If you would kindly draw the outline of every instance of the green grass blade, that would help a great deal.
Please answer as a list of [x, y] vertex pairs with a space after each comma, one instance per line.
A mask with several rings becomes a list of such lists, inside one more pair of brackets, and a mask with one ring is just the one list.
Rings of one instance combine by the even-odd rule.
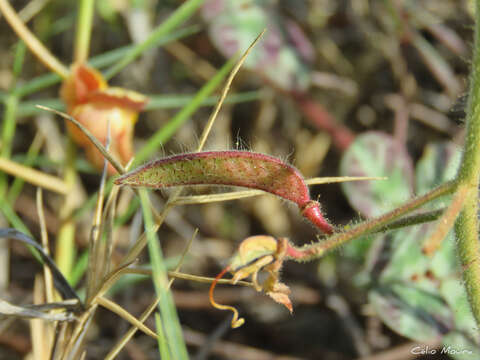
[[16, 127], [16, 115], [18, 104], [18, 97], [12, 94], [7, 97], [5, 104], [5, 109], [4, 113], [2, 131], [0, 156], [9, 158], [11, 154], [11, 147]]
[[[39, 76], [18, 87], [15, 92], [17, 96], [22, 97], [29, 95], [50, 86], [53, 86], [61, 81], [61, 77], [53, 73]], [[88, 60], [88, 63], [92, 66], [99, 69], [103, 68], [112, 64], [126, 56], [126, 54], [134, 48], [134, 46], [125, 46], [104, 53], [96, 56]], [[159, 46], [164, 45], [172, 41], [178, 40], [196, 33], [200, 30], [199, 26], [193, 25], [178, 30], [173, 34], [166, 35], [160, 39], [158, 39], [157, 45]], [[7, 95], [0, 93], [0, 100]], [[56, 109], [58, 108], [54, 106], [48, 106]], [[54, 100], [59, 103], [59, 100]], [[47, 104], [41, 103], [47, 106]]]
[[[36, 135], [26, 155], [26, 159], [23, 163], [23, 165], [30, 167], [32, 166], [41, 148], [43, 142], [39, 135]], [[25, 181], [17, 176], [14, 180], [9, 189], [7, 198], [9, 203], [13, 206], [17, 198], [20, 194], [23, 188]]]
[[[147, 95], [149, 98], [145, 111], [157, 109], [164, 109], [179, 108], [187, 105], [194, 99], [194, 95], [176, 94], [170, 95]], [[20, 117], [25, 117], [34, 115], [45, 111], [35, 106], [37, 105], [41, 105], [60, 111], [65, 111], [65, 105], [58, 99], [39, 99], [37, 100], [32, 100], [22, 101], [19, 105], [17, 115]], [[234, 104], [252, 101], [260, 99], [262, 95], [261, 91], [249, 91], [231, 95], [225, 100], [224, 104]], [[200, 106], [210, 106], [215, 105], [218, 100], [218, 96], [209, 96], [201, 102]]]
[[184, 122], [188, 120], [191, 115], [200, 107], [202, 103], [214, 90], [228, 74], [235, 64], [237, 59], [233, 57], [226, 63], [223, 66], [196, 94], [192, 100], [181, 110], [163, 127], [157, 131], [137, 153], [135, 159], [134, 164], [138, 165], [147, 159], [164, 143], [173, 135]]
[[6, 201], [0, 201], [0, 210], [3, 214], [9, 223], [16, 229], [26, 234], [27, 234], [31, 235], [30, 231], [13, 209]]
[[155, 313], [155, 321], [158, 337], [158, 343], [159, 349], [160, 359], [165, 360], [170, 360], [171, 358], [168, 347], [168, 343], [163, 331], [163, 328], [160, 315], [157, 311], [157, 313]]
[[[189, 104], [193, 100], [194, 96], [190, 95], [185, 95], [159, 95], [149, 96], [149, 101], [145, 109], [146, 111], [160, 108], [164, 109], [173, 108], [177, 108], [185, 106]], [[257, 100], [262, 97], [261, 91], [250, 91], [241, 93], [229, 95], [227, 99], [225, 100], [224, 104], [233, 104]], [[219, 96], [211, 96], [206, 98], [201, 102], [201, 106], [212, 106], [216, 104], [218, 100]]]
[[[96, 56], [88, 60], [88, 62], [92, 67], [99, 68], [103, 68], [121, 60], [123, 58], [130, 52], [134, 49], [135, 45], [129, 45], [112, 50]], [[196, 25], [192, 25], [181, 29], [178, 29], [175, 33], [166, 35], [160, 38], [156, 44], [158, 46], [162, 46], [170, 42], [178, 40], [194, 34], [200, 31], [200, 26]]]
[[106, 79], [109, 79], [118, 73], [122, 69], [133, 61], [147, 50], [156, 46], [161, 38], [170, 33], [177, 27], [191, 17], [204, 1], [205, 0], [188, 0], [181, 5], [172, 15], [156, 28], [145, 41], [137, 45], [130, 51], [117, 63], [105, 73]]
[[59, 75], [52, 73], [47, 74], [39, 76], [34, 78], [25, 84], [17, 88], [15, 92], [19, 97], [23, 97], [32, 94], [45, 88], [56, 84], [61, 81], [61, 77]]
[[88, 259], [89, 257], [88, 250], [86, 250], [80, 254], [77, 259], [75, 264], [72, 268], [69, 281], [71, 286], [74, 287], [77, 285], [85, 273], [88, 266]]
[[[147, 235], [149, 255], [151, 260], [153, 281], [156, 292], [159, 299], [159, 308], [162, 320], [163, 329], [166, 337], [172, 358], [177, 360], [188, 359], [188, 353], [185, 345], [181, 328], [171, 293], [168, 289], [168, 280], [166, 267], [157, 235], [153, 231], [154, 225], [153, 216], [151, 212], [150, 203], [146, 189], [141, 189], [139, 193], [145, 224], [145, 230]], [[162, 340], [160, 335], [159, 340]]]

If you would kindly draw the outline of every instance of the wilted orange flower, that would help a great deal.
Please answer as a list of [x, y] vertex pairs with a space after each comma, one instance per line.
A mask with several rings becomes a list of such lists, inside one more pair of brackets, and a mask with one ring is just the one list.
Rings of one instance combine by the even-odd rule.
[[[67, 112], [89, 130], [102, 144], [106, 144], [108, 129], [108, 123], [110, 123], [110, 152], [125, 165], [133, 155], [133, 129], [139, 113], [144, 107], [149, 99], [143, 95], [126, 89], [115, 87], [109, 87], [106, 81], [98, 71], [84, 64], [73, 64], [71, 70], [71, 74], [62, 84], [60, 95], [67, 107]], [[88, 159], [96, 168], [102, 168], [104, 160], [103, 156], [83, 133], [73, 123], [67, 123], [67, 127], [76, 143], [84, 148]], [[108, 170], [111, 175], [117, 172], [110, 164]]]

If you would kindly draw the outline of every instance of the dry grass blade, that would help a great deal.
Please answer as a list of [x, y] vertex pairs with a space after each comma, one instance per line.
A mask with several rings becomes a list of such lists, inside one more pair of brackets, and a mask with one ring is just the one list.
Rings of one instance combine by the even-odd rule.
[[[211, 284], [210, 283], [215, 279], [213, 278], [191, 275], [178, 272], [182, 262], [196, 235], [197, 231], [196, 231], [184, 251], [175, 271], [169, 271], [168, 275], [173, 278], [177, 278]], [[105, 358], [109, 360], [114, 358], [121, 350], [138, 329], [134, 325], [119, 341], [112, 349]], [[129, 273], [142, 274], [152, 276], [152, 271], [147, 269], [124, 267], [122, 272], [117, 272], [116, 278], [124, 273]], [[141, 315], [138, 321], [142, 323], [145, 321], [156, 308], [159, 301], [157, 297]], [[239, 285], [253, 287], [252, 283], [244, 281], [239, 281], [234, 284], [232, 280], [222, 279], [217, 282], [224, 284]], [[170, 287], [172, 283], [173, 279], [172, 279], [167, 286]]]
[[[106, 239], [103, 264], [104, 266], [101, 272], [102, 276], [106, 276], [110, 272], [111, 262], [111, 258], [113, 251], [114, 244], [113, 241], [113, 237], [114, 223], [116, 212], [116, 202], [118, 195], [119, 191], [119, 187], [114, 187], [110, 193], [109, 197], [108, 197], [104, 212], [105, 214], [103, 221], [104, 223], [108, 222], [106, 230]], [[106, 218], [108, 215], [108, 219]]]
[[[106, 231], [106, 240], [103, 244], [103, 259], [98, 257], [97, 258], [101, 266], [99, 273], [103, 280], [110, 270], [111, 256], [113, 249], [113, 234], [115, 214], [115, 209], [116, 201], [119, 189], [118, 187], [114, 187], [107, 200], [105, 207], [104, 215], [102, 220], [102, 224], [107, 224]], [[108, 165], [107, 158], [104, 161], [104, 167], [102, 175], [101, 187], [105, 188]], [[109, 122], [108, 127], [106, 150], [109, 150], [111, 138], [111, 125]], [[104, 190], [105, 189], [101, 189], [103, 194]], [[106, 219], [108, 214], [108, 220]], [[100, 198], [100, 191], [99, 196]]]
[[[89, 246], [89, 257], [87, 275], [87, 289], [86, 304], [90, 303], [92, 297], [104, 275], [99, 269], [106, 267], [102, 260], [107, 260], [102, 255], [101, 236], [103, 232], [103, 223], [102, 219], [103, 209], [103, 202], [104, 198], [108, 164], [106, 158], [104, 161], [104, 167], [102, 173], [95, 212], [90, 235]], [[110, 141], [110, 122], [108, 126], [106, 150], [108, 152]]]
[[0, 300], [0, 314], [11, 317], [31, 319], [32, 318], [36, 318], [45, 320], [50, 321], [73, 321], [74, 317], [71, 313], [51, 314], [35, 309], [31, 307], [22, 306], [14, 305], [4, 300]]
[[[136, 332], [138, 328], [133, 326], [116, 344], [110, 351], [105, 358], [107, 360], [113, 359], [123, 348], [133, 336]], [[159, 297], [156, 297], [155, 299], [149, 306], [141, 315], [139, 319], [140, 323], [144, 323], [145, 321], [157, 307], [159, 301]], [[198, 232], [198, 229], [196, 229], [193, 234], [189, 242], [185, 248], [179, 261], [175, 269], [176, 273], [180, 269], [185, 257], [189, 250]], [[172, 278], [169, 282], [167, 289], [170, 289], [171, 285], [173, 284], [174, 278]]]
[[[39, 105], [35, 105], [40, 109], [55, 113], [56, 114], [71, 122], [79, 128], [89, 139], [102, 154], [109, 163], [116, 169], [119, 174], [124, 174], [126, 170], [120, 163], [120, 162], [113, 157], [103, 145], [91, 133], [88, 129], [87, 129], [73, 117], [67, 114], [45, 106]], [[158, 215], [154, 208], [152, 210], [156, 219], [158, 219]], [[126, 165], [128, 166], [132, 163], [133, 159]]]
[[454, 195], [450, 204], [439, 220], [435, 230], [431, 234], [424, 242], [422, 249], [423, 253], [432, 256], [440, 246], [443, 240], [447, 235], [449, 231], [453, 228], [455, 221], [463, 207], [465, 201], [469, 195], [469, 188], [462, 186], [460, 186]]
[[[186, 254], [187, 254], [190, 249], [192, 244], [198, 233], [198, 228], [196, 228], [182, 254], [174, 271], [177, 272], [179, 271], [185, 259]], [[172, 278], [169, 282], [167, 286], [167, 290], [170, 289], [173, 283], [175, 278]]]
[[40, 105], [36, 105], [37, 108], [54, 113], [58, 115], [71, 122], [81, 130], [89, 139], [116, 170], [122, 175], [125, 171], [124, 167], [120, 163], [120, 162], [113, 157], [100, 142], [96, 137], [92, 135], [90, 131], [87, 129], [74, 118], [71, 116], [63, 112], [44, 106]]
[[64, 354], [69, 335], [68, 331], [70, 328], [67, 323], [62, 323], [59, 325], [59, 329], [56, 334], [54, 346], [51, 356], [51, 360], [60, 360], [65, 358]]
[[307, 184], [310, 185], [326, 184], [343, 182], [358, 181], [369, 181], [388, 180], [388, 178], [386, 177], [356, 177], [345, 176], [341, 177], [320, 177], [308, 179], [306, 181]]
[[[295, 357], [286, 355], [278, 355], [271, 352], [249, 346], [228, 341], [220, 341], [212, 345], [211, 352], [221, 358], [232, 360], [253, 360], [251, 359], [260, 360], [269, 360], [273, 359], [282, 360], [304, 360], [304, 358]], [[184, 329], [184, 332], [187, 343], [194, 346], [203, 346], [208, 340], [207, 336], [199, 332], [188, 329]]]
[[[43, 193], [41, 188], [37, 188], [36, 197], [36, 203], [39, 221], [41, 235], [42, 245], [46, 253], [49, 254], [49, 246], [48, 235], [43, 208]], [[54, 302], [54, 290], [52, 274], [48, 266], [44, 266], [44, 271], [45, 293], [47, 302]]]
[[2, 228], [0, 231], [0, 238], [7, 238], [19, 241], [23, 243], [31, 246], [37, 250], [39, 255], [52, 272], [53, 277], [55, 285], [60, 294], [66, 299], [76, 299], [78, 307], [83, 307], [80, 299], [76, 293], [71, 287], [61, 272], [60, 272], [55, 263], [51, 258], [37, 242], [27, 235], [15, 229], [7, 228]]
[[131, 265], [135, 262], [130, 262], [118, 267], [109, 274], [108, 275], [103, 281], [95, 296], [92, 300], [92, 303], [94, 303], [96, 297], [99, 297], [104, 295], [118, 279], [118, 278], [124, 274], [129, 273], [128, 269], [130, 265]]
[[59, 309], [64, 309], [70, 311], [75, 310], [77, 306], [77, 302], [73, 299], [68, 299], [70, 300], [56, 301], [58, 302], [45, 303], [30, 305], [25, 305], [25, 307], [36, 310], [41, 311], [47, 311]]
[[234, 78], [246, 59], [248, 55], [264, 34], [266, 30], [264, 29], [256, 38], [248, 48], [239, 60], [231, 72], [222, 91], [221, 96], [204, 129], [200, 138], [198, 147], [197, 152], [202, 150], [212, 127], [227, 95]]
[[25, 25], [8, 2], [7, 0], [0, 0], [0, 10], [3, 14], [10, 25], [18, 36], [26, 43], [29, 48], [44, 65], [62, 77], [65, 78], [70, 74], [66, 66], [59, 62], [41, 42], [37, 38]]
[[[139, 328], [133, 325], [132, 327], [116, 344], [105, 357], [105, 360], [111, 360], [115, 358], [136, 332]], [[159, 300], [158, 296], [149, 306], [141, 315], [138, 320], [142, 323], [148, 318], [157, 307]]]
[[[32, 353], [35, 359], [44, 360], [48, 360], [50, 356], [53, 333], [51, 332], [52, 328], [49, 327], [49, 323], [39, 319], [33, 319], [29, 321], [32, 343]], [[35, 304], [40, 304], [45, 301], [45, 296], [44, 285], [40, 275], [35, 276], [33, 295], [33, 300]]]
[[50, 0], [32, 0], [21, 10], [19, 11], [18, 15], [21, 20], [25, 23], [26, 23], [31, 19], [45, 7]]
[[127, 311], [117, 304], [103, 297], [97, 297], [96, 300], [98, 304], [118, 315], [142, 331], [146, 334], [155, 339], [157, 339], [157, 334], [153, 331], [147, 327]]
[[[174, 271], [168, 271], [168, 276], [176, 278], [181, 279], [203, 283], [211, 284], [216, 278], [193, 275]], [[216, 282], [219, 284], [240, 285], [250, 287], [254, 287], [253, 283], [245, 281], [240, 281], [234, 282], [233, 279], [220, 279]], [[152, 275], [152, 270], [148, 269], [132, 267], [125, 269], [125, 273], [136, 274], [140, 274], [150, 276]]]
[[173, 203], [178, 206], [179, 205], [185, 205], [200, 204], [216, 202], [228, 201], [235, 200], [243, 198], [247, 198], [262, 195], [266, 195], [269, 193], [259, 190], [246, 190], [242, 191], [236, 191], [217, 194], [202, 195], [186, 196], [179, 196]]
[[80, 357], [79, 352], [82, 351], [82, 345], [95, 313], [96, 312], [97, 304], [93, 304], [87, 311], [83, 313], [74, 330], [70, 338], [68, 338], [68, 344], [64, 348], [64, 355], [59, 359], [66, 360], [75, 360]]
[[[229, 201], [261, 195], [268, 195], [268, 193], [260, 190], [245, 190], [243, 191], [236, 191], [216, 194], [189, 196], [180, 196], [171, 203], [178, 205], [187, 205], [209, 203], [216, 202]], [[304, 180], [309, 185], [314, 185], [332, 183], [354, 181], [381, 180], [386, 180], [386, 177], [320, 177]]]
[[21, 178], [26, 181], [32, 184], [46, 189], [60, 194], [64, 195], [68, 193], [68, 188], [64, 181], [56, 177], [42, 172], [26, 166], [22, 165], [10, 160], [5, 158], [0, 158], [0, 170], [15, 177]]

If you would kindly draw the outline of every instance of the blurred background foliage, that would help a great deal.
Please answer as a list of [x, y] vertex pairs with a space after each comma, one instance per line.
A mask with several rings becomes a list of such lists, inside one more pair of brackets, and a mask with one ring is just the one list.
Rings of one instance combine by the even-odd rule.
[[[247, 149], [286, 158], [306, 176], [387, 176], [387, 181], [334, 184], [311, 187], [313, 197], [319, 196], [325, 212], [332, 223], [348, 226], [354, 219], [379, 215], [453, 177], [460, 159], [458, 145], [463, 143], [463, 111], [470, 57], [472, 10], [469, 0], [206, 0], [200, 10], [177, 31], [185, 31], [183, 38], [144, 52], [140, 58], [111, 79], [109, 83], [150, 95], [151, 101], [135, 127], [134, 147], [139, 150], [157, 130], [169, 125], [170, 120], [236, 51], [244, 51], [264, 27], [267, 35], [248, 58], [206, 144], [206, 150]], [[207, 286], [176, 279], [173, 295], [191, 357], [197, 359], [408, 359], [479, 358], [478, 331], [469, 310], [454, 250], [455, 237], [451, 233], [433, 257], [422, 254], [422, 241], [428, 237], [432, 223], [357, 239], [334, 254], [310, 264], [286, 264], [282, 278], [292, 289], [294, 315], [248, 288], [220, 287], [215, 291], [218, 302], [239, 305], [247, 323], [240, 329], [228, 330], [229, 316], [213, 310], [208, 303]], [[292, 208], [271, 195], [229, 202], [176, 207], [158, 233], [167, 264], [173, 268], [196, 227], [200, 230], [181, 268], [185, 272], [209, 276], [216, 274], [241, 240], [256, 233], [288, 237], [298, 244], [313, 242], [317, 233]], [[23, 46], [0, 17], [0, 98], [3, 103], [1, 156], [54, 175], [61, 175], [68, 152], [64, 123], [34, 107], [35, 103], [60, 108], [58, 78], [51, 75]], [[175, 0], [96, 0], [90, 62], [102, 70], [114, 62], [123, 48], [142, 41], [183, 2]], [[71, 63], [77, 1], [11, 1], [17, 12], [33, 3], [40, 7], [28, 24], [37, 37], [66, 64]], [[91, 199], [98, 187], [100, 175], [79, 150], [75, 162], [78, 179], [71, 205], [76, 226], [72, 283], [81, 289], [93, 206]], [[26, 250], [12, 243], [11, 250], [0, 242], [0, 294], [14, 304], [32, 298], [32, 274], [39, 270]], [[35, 186], [18, 184], [18, 179], [4, 176], [1, 196], [8, 200], [14, 214], [2, 210], [0, 226], [25, 227], [38, 236], [39, 226], [35, 210]], [[139, 201], [131, 191], [123, 191], [119, 196], [113, 235], [117, 244], [111, 259], [118, 261], [142, 230]], [[193, 149], [216, 99], [211, 98], [190, 118], [149, 157], [154, 158]], [[88, 358], [102, 359], [128, 325], [110, 313], [100, 310], [89, 337]], [[146, 276], [126, 276], [110, 292], [116, 301], [135, 315], [140, 314], [155, 294]], [[27, 322], [1, 322], [0, 327], [0, 359], [24, 358], [31, 350]], [[155, 341], [142, 334], [133, 338], [118, 358], [145, 359], [158, 357]], [[52, 192], [44, 194], [47, 228], [53, 239], [63, 223], [58, 211], [63, 197]], [[7, 127], [6, 120], [12, 93], [18, 94], [14, 129]], [[150, 194], [155, 207], [161, 208], [168, 190]], [[220, 190], [204, 187], [189, 189], [189, 194], [205, 194]], [[441, 354], [442, 345], [473, 353]], [[442, 209], [449, 199], [438, 199], [429, 210]], [[412, 354], [411, 348], [429, 349], [423, 354]]]

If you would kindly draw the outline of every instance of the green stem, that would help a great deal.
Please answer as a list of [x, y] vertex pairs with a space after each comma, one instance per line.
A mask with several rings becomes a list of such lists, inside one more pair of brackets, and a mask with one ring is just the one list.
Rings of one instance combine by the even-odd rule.
[[87, 61], [89, 53], [90, 41], [91, 37], [93, 14], [94, 16], [94, 0], [82, 0], [79, 4], [79, 10], [75, 43], [74, 56], [74, 61], [78, 63], [83, 63]]
[[18, 105], [18, 96], [12, 94], [7, 97], [5, 104], [5, 114], [3, 120], [2, 135], [1, 156], [4, 157], [9, 158], [11, 154], [11, 147], [13, 139], [15, 133], [16, 123], [16, 113]]
[[[26, 155], [26, 158], [23, 164], [25, 166], [31, 167], [33, 164], [41, 148], [43, 141], [42, 136], [37, 133]], [[13, 182], [9, 189], [7, 199], [9, 203], [13, 206], [17, 198], [20, 194], [22, 190], [25, 181], [21, 177], [16, 177]]]
[[[159, 308], [162, 319], [161, 325], [164, 330], [158, 333], [159, 336], [165, 335], [168, 341], [168, 348], [161, 351], [170, 351], [173, 359], [188, 359], [188, 353], [184, 341], [178, 317], [171, 293], [168, 289], [168, 278], [165, 264], [158, 238], [156, 234], [157, 228], [155, 225], [148, 195], [144, 188], [139, 191], [140, 197], [140, 202], [142, 207], [144, 219], [145, 231], [147, 236], [149, 255], [151, 260], [153, 281], [157, 296], [159, 297]], [[158, 345], [167, 345], [162, 342]]]
[[58, 232], [55, 256], [55, 260], [60, 270], [67, 280], [71, 281], [72, 270], [76, 253], [75, 242], [75, 221], [72, 216], [73, 209], [73, 205], [71, 200], [73, 195], [72, 190], [73, 191], [76, 179], [75, 161], [76, 155], [75, 146], [72, 140], [68, 139], [66, 159], [65, 158], [64, 181], [71, 190], [66, 196], [59, 212], [59, 216], [62, 222], [62, 224]]
[[[5, 104], [5, 108], [3, 120], [2, 134], [1, 141], [1, 145], [0, 156], [4, 158], [10, 158], [11, 154], [11, 148], [15, 132], [16, 124], [16, 113], [18, 105], [18, 97], [12, 94], [7, 97]], [[4, 199], [7, 191], [7, 178], [6, 174], [2, 173], [0, 175], [0, 199]]]
[[297, 247], [290, 245], [287, 251], [287, 256], [296, 261], [309, 261], [324, 256], [327, 251], [333, 250], [353, 239], [366, 235], [386, 226], [404, 215], [437, 198], [451, 193], [455, 191], [457, 186], [455, 182], [447, 182], [434, 189], [428, 193], [419, 197], [413, 199], [401, 206], [377, 218], [366, 221], [359, 224], [344, 232], [335, 234], [326, 239], [319, 242], [301, 247]]
[[474, 51], [472, 65], [469, 96], [466, 121], [467, 129], [463, 157], [458, 176], [459, 185], [468, 186], [469, 194], [455, 226], [458, 253], [464, 270], [463, 275], [469, 300], [476, 322], [480, 327], [480, 263], [479, 259], [480, 253], [478, 216], [478, 186], [480, 174], [480, 152], [478, 146], [480, 142], [480, 0], [476, 0]]

